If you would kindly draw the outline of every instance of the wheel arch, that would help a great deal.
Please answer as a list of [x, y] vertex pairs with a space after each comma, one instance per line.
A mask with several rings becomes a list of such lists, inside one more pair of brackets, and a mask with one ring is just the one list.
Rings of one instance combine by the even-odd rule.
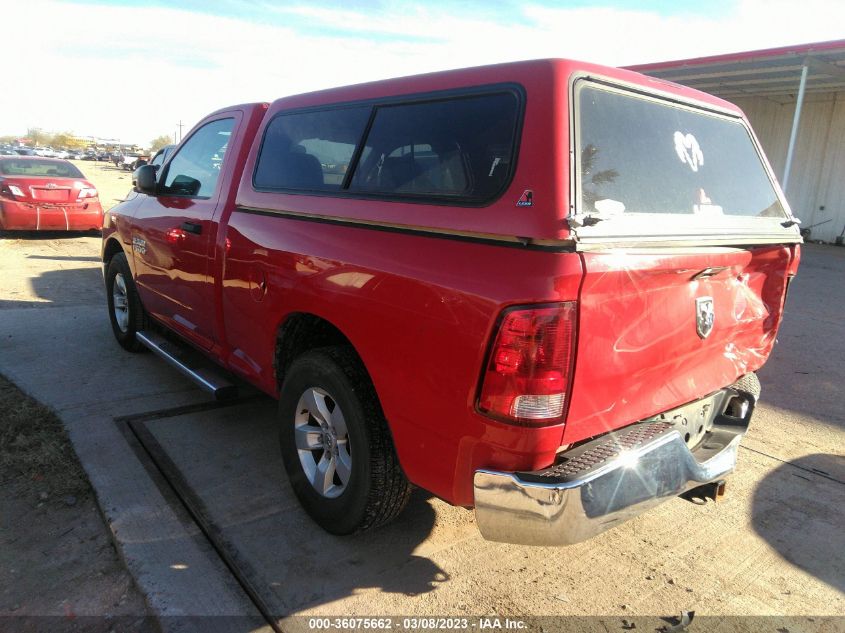
[[274, 369], [277, 389], [280, 391], [288, 370], [295, 359], [308, 351], [322, 347], [333, 346], [345, 346], [352, 350], [372, 383], [372, 377], [366, 367], [360, 354], [350, 339], [334, 323], [323, 317], [310, 312], [292, 312], [285, 317], [277, 329], [274, 359]]
[[103, 254], [102, 258], [104, 266], [107, 267], [111, 259], [119, 252], [123, 252], [123, 248], [118, 240], [114, 237], [108, 238], [103, 247]]

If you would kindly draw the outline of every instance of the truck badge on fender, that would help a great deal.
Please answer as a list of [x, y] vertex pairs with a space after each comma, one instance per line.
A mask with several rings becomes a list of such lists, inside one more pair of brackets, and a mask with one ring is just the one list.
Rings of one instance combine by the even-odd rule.
[[137, 237], [133, 237], [132, 242], [132, 246], [134, 251], [142, 255], [146, 254], [146, 242], [143, 238]]
[[714, 306], [712, 297], [700, 297], [696, 299], [696, 327], [699, 338], [706, 339], [712, 331], [715, 319]]

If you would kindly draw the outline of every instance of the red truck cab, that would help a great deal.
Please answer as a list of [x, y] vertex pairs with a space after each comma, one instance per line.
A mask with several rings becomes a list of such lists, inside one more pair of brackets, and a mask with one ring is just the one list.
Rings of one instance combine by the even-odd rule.
[[348, 533], [382, 524], [401, 510], [413, 483], [454, 504], [473, 507], [485, 538], [529, 544], [564, 544], [586, 539], [675, 494], [722, 479], [734, 467], [737, 447], [760, 393], [756, 375], [774, 345], [789, 281], [798, 268], [800, 234], [775, 177], [740, 109], [715, 97], [623, 70], [564, 60], [542, 60], [423, 75], [329, 90], [219, 110], [199, 122], [158, 171], [148, 165], [136, 171], [137, 192], [106, 215], [102, 256], [113, 332], [125, 349], [149, 347], [214, 391], [215, 377], [186, 367], [160, 337], [167, 333], [279, 400], [280, 447], [291, 485], [310, 516], [331, 532]]

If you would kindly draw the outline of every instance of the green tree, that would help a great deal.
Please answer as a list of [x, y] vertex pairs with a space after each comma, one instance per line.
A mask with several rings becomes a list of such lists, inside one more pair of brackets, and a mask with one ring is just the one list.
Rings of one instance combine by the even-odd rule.
[[4, 136], [0, 136], [0, 144], [11, 144], [15, 142], [18, 138], [18, 136], [16, 135], [2, 135]]
[[161, 135], [151, 141], [151, 151], [155, 152], [165, 146], [173, 143], [172, 137], [169, 135]]

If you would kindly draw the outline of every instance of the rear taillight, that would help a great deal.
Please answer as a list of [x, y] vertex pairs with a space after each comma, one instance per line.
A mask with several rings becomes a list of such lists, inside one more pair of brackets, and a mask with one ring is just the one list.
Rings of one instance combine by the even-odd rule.
[[91, 198], [97, 197], [98, 193], [96, 188], [88, 187], [84, 187], [79, 190], [78, 199]]
[[10, 198], [14, 200], [16, 198], [23, 198], [24, 194], [22, 190], [18, 187], [14, 185], [10, 185], [6, 183], [2, 183], [0, 186], [0, 196]]
[[560, 304], [512, 308], [504, 312], [485, 367], [477, 409], [486, 415], [509, 423], [536, 426], [542, 426], [560, 423], [564, 419], [572, 373], [576, 339], [577, 305], [574, 301]]

